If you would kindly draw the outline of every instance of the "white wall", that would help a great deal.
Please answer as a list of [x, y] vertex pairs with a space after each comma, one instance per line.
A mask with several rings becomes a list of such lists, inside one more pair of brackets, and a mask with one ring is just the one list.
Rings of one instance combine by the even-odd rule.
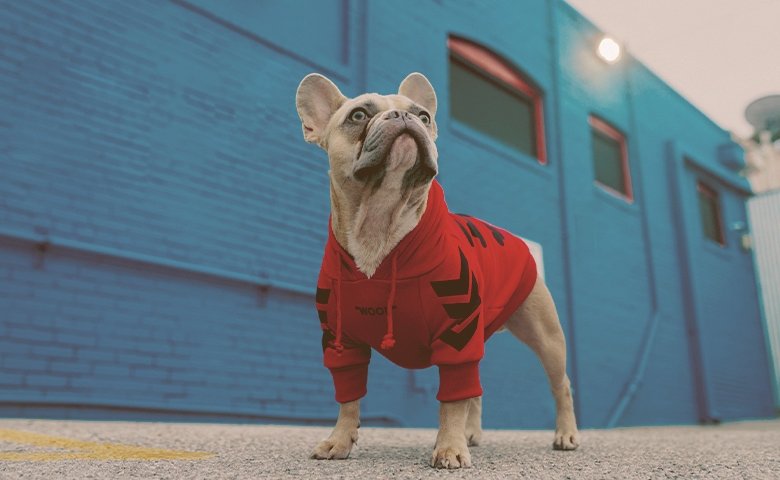
[[780, 407], [780, 190], [753, 197], [748, 204], [753, 236], [754, 253], [760, 290], [763, 298], [763, 310], [767, 328], [768, 340], [771, 348], [774, 370], [775, 404]]

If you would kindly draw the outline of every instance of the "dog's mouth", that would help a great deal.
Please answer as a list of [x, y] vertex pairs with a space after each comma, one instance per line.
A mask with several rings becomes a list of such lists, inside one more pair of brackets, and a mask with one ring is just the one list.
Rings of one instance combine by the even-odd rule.
[[355, 164], [352, 174], [355, 179], [361, 182], [370, 182], [379, 183], [384, 175], [388, 157], [396, 141], [403, 135], [408, 135], [415, 142], [417, 153], [414, 164], [407, 171], [404, 176], [403, 182], [405, 186], [426, 183], [432, 179], [437, 173], [436, 154], [435, 146], [428, 137], [426, 132], [421, 130], [416, 124], [391, 124], [386, 123], [376, 125], [368, 132]]

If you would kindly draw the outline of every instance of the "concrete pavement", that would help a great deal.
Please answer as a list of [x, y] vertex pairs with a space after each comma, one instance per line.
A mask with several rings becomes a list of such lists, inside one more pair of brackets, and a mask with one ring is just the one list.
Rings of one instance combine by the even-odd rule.
[[550, 447], [553, 436], [551, 431], [485, 431], [481, 447], [472, 448], [473, 468], [460, 471], [437, 471], [427, 465], [436, 433], [433, 429], [361, 428], [359, 445], [346, 461], [318, 461], [308, 459], [308, 454], [317, 441], [327, 436], [330, 428], [223, 424], [69, 421], [0, 419], [0, 479], [19, 479], [224, 478], [315, 479], [328, 478], [359, 479], [388, 478], [568, 478], [572, 479], [725, 478], [780, 479], [780, 420], [737, 423], [703, 427], [654, 427], [583, 431], [581, 448], [574, 452], [553, 451]]

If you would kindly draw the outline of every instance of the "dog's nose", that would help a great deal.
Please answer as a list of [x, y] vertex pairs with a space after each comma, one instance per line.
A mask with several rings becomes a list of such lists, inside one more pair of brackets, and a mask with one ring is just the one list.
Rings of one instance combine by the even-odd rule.
[[398, 110], [389, 110], [384, 116], [384, 120], [403, 119], [409, 119], [409, 112]]

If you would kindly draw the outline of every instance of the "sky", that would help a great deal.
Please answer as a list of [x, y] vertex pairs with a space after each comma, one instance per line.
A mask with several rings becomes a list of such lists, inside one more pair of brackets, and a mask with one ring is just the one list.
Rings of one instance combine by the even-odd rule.
[[641, 61], [722, 127], [743, 136], [750, 136], [754, 131], [744, 117], [745, 107], [752, 101], [767, 94], [780, 94], [780, 0], [565, 0], [605, 32], [616, 38], [633, 56]]

